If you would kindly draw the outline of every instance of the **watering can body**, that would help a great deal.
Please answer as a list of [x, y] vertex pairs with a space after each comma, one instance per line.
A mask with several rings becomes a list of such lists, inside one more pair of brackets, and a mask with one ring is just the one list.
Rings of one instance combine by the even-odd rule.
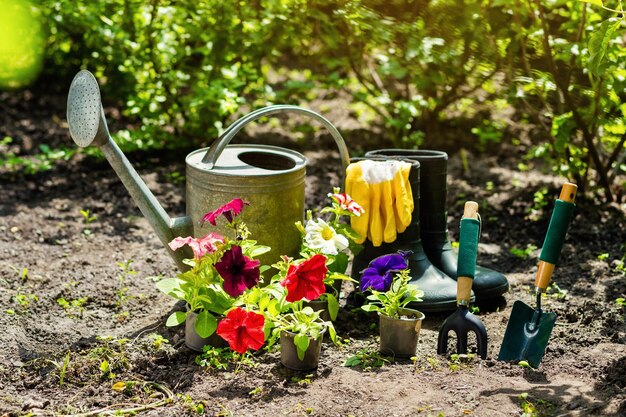
[[295, 256], [299, 252], [301, 239], [300, 233], [295, 226], [295, 221], [302, 221], [304, 216], [306, 159], [298, 152], [278, 147], [263, 145], [228, 145], [222, 152], [211, 170], [207, 170], [202, 159], [209, 148], [200, 149], [189, 154], [186, 159], [186, 211], [193, 224], [193, 235], [200, 238], [212, 230], [225, 236], [234, 233], [225, 226], [226, 222], [222, 219], [215, 227], [208, 224], [200, 225], [199, 220], [204, 214], [236, 198], [240, 198], [249, 203], [249, 207], [241, 213], [240, 218], [246, 225], [251, 234], [251, 238], [263, 245], [271, 247], [271, 251], [259, 258], [263, 264], [269, 264], [278, 260], [281, 255]]
[[67, 116], [70, 134], [77, 145], [83, 147], [93, 145], [99, 147], [139, 208], [149, 222], [181, 271], [189, 268], [182, 260], [191, 255], [183, 250], [172, 251], [167, 244], [177, 236], [189, 236], [202, 237], [213, 230], [226, 236], [229, 231], [220, 222], [216, 228], [201, 227], [199, 221], [205, 213], [214, 210], [235, 198], [241, 198], [251, 205], [242, 214], [242, 219], [250, 231], [252, 238], [273, 249], [259, 260], [266, 265], [278, 260], [281, 255], [295, 256], [299, 251], [301, 238], [294, 222], [304, 220], [304, 209], [306, 158], [297, 152], [279, 147], [263, 145], [229, 145], [230, 140], [246, 125], [262, 117], [278, 113], [292, 112], [317, 120], [328, 130], [338, 147], [344, 169], [349, 163], [349, 155], [343, 139], [335, 127], [322, 116], [310, 110], [290, 105], [275, 105], [255, 110], [231, 124], [210, 147], [197, 150], [189, 154], [186, 159], [186, 197], [187, 205], [185, 217], [170, 218], [152, 193], [110, 136], [103, 111], [98, 83], [90, 71], [82, 70], [73, 79], [68, 95]]

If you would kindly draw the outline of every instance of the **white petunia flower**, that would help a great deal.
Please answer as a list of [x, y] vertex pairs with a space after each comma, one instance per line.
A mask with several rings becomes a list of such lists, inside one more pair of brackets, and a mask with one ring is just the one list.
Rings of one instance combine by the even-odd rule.
[[336, 255], [340, 251], [348, 247], [348, 241], [346, 237], [338, 233], [329, 225], [324, 220], [320, 219], [316, 221], [312, 220], [308, 222], [305, 228], [305, 240], [308, 247], [312, 249], [320, 249], [323, 254], [332, 255]]

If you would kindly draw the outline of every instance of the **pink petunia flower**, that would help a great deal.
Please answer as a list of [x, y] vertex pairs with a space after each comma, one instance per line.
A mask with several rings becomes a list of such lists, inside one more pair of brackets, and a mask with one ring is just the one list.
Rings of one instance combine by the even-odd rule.
[[213, 211], [206, 213], [201, 219], [200, 223], [208, 222], [214, 226], [216, 225], [217, 219], [221, 214], [226, 218], [229, 223], [232, 223], [234, 218], [242, 211], [245, 205], [249, 205], [249, 203], [239, 198], [237, 198], [224, 205]]
[[329, 197], [335, 201], [342, 209], [348, 211], [354, 215], [359, 216], [365, 212], [363, 208], [346, 193], [336, 193], [334, 194], [329, 194]]
[[214, 253], [217, 249], [216, 243], [225, 243], [225, 238], [218, 234], [212, 232], [201, 238], [185, 237], [178, 237], [174, 239], [169, 243], [169, 247], [174, 251], [187, 244], [193, 251], [195, 259], [199, 259], [207, 253]]

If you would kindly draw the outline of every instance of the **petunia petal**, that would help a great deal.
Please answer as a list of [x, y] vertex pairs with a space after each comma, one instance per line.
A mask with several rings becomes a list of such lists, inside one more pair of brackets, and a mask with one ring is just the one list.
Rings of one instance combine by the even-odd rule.
[[248, 349], [258, 350], [264, 344], [264, 316], [260, 314], [250, 311], [250, 312], [238, 307], [230, 311], [225, 318], [221, 320], [216, 331], [218, 335], [228, 342], [231, 349], [243, 354]]

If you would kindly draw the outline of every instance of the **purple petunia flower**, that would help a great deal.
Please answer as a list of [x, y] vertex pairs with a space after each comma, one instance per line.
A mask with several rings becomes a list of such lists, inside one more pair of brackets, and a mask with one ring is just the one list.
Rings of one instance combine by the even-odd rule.
[[215, 264], [215, 267], [224, 280], [223, 287], [226, 293], [235, 298], [242, 294], [245, 290], [251, 288], [258, 283], [260, 276], [259, 261], [251, 259], [244, 255], [240, 246], [234, 246], [224, 253], [220, 261]]
[[360, 287], [361, 291], [365, 291], [371, 289], [383, 292], [389, 290], [394, 276], [396, 273], [407, 268], [408, 264], [407, 259], [410, 252], [401, 252], [382, 256], [376, 258], [371, 261], [366, 269], [362, 271]]

